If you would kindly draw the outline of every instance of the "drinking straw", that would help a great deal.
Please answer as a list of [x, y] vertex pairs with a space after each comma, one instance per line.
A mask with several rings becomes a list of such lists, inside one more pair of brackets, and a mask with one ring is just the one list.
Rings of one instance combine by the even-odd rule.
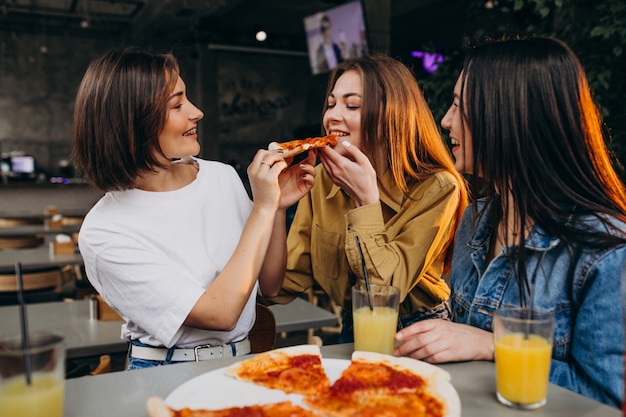
[[526, 339], [528, 339], [530, 334], [530, 320], [534, 318], [534, 297], [535, 293], [536, 277], [539, 269], [542, 265], [543, 260], [545, 255], [548, 251], [543, 251], [539, 257], [534, 269], [531, 277], [531, 281], [529, 287], [529, 291], [530, 305], [526, 307], [528, 308], [527, 317], [528, 321], [526, 327], [524, 337]]
[[369, 306], [371, 311], [373, 311], [373, 304], [371, 294], [368, 274], [365, 260], [360, 243], [360, 241], [358, 235], [355, 236], [355, 237], [358, 250], [360, 255], [364, 277], [366, 287], [366, 291], [368, 296], [368, 300]]
[[31, 386], [31, 369], [30, 348], [30, 344], [28, 332], [28, 325], [25, 304], [23, 290], [22, 266], [20, 262], [15, 263], [15, 269], [18, 293], [17, 294], [20, 307], [20, 316], [22, 339], [22, 344], [24, 364], [25, 368], [26, 384]]

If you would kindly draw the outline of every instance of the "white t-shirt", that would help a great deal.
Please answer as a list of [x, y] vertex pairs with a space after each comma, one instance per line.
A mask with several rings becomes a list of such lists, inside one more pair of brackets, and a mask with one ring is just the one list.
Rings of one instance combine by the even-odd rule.
[[197, 178], [190, 184], [180, 189], [166, 192], [150, 192], [136, 189], [106, 193], [87, 215], [79, 233], [79, 248], [84, 259], [88, 279], [109, 305], [118, 311], [126, 322], [122, 327], [122, 339], [137, 340], [155, 346], [192, 347], [201, 344], [221, 344], [245, 338], [253, 324], [258, 283], [253, 291], [233, 331], [210, 331], [187, 327], [182, 325], [192, 308], [208, 286], [223, 269], [239, 241], [243, 227], [252, 209], [252, 204], [238, 175], [231, 166], [213, 161], [197, 160], [199, 167]]

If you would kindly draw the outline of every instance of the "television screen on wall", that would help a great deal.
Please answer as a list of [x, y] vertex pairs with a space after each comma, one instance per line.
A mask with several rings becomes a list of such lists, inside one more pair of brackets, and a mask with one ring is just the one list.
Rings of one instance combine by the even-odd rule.
[[328, 72], [334, 68], [337, 64], [346, 59], [360, 56], [368, 52], [368, 46], [364, 13], [361, 1], [357, 0], [345, 3], [303, 18], [307, 40], [309, 60], [313, 74]]

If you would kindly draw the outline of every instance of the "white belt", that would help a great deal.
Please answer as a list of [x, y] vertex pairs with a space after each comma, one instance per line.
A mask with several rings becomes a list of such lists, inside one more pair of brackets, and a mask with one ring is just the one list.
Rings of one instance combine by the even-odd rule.
[[[170, 361], [198, 361], [245, 355], [251, 352], [249, 338], [247, 338], [240, 341], [222, 345], [215, 346], [205, 345], [200, 345], [193, 348], [175, 348]], [[162, 348], [137, 346], [131, 344], [129, 356], [135, 358], [147, 360], [162, 361], [166, 360], [169, 349]]]

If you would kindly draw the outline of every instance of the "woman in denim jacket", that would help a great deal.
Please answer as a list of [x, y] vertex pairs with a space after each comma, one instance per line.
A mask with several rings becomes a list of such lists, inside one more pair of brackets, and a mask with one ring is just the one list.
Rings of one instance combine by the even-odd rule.
[[395, 353], [435, 363], [470, 360], [493, 360], [492, 316], [494, 311], [503, 306], [533, 306], [556, 311], [556, 320], [550, 382], [616, 407], [622, 404], [624, 332], [620, 294], [621, 266], [626, 260], [626, 190], [613, 168], [606, 148], [600, 116], [593, 102], [582, 66], [569, 48], [562, 42], [545, 38], [495, 41], [469, 51], [454, 91], [453, 103], [441, 123], [449, 132], [458, 171], [472, 175], [473, 190], [477, 190], [479, 177], [487, 180], [486, 197], [469, 206], [457, 232], [451, 275], [451, 304], [453, 321], [431, 320], [420, 322], [398, 332], [397, 339], [402, 343]]

